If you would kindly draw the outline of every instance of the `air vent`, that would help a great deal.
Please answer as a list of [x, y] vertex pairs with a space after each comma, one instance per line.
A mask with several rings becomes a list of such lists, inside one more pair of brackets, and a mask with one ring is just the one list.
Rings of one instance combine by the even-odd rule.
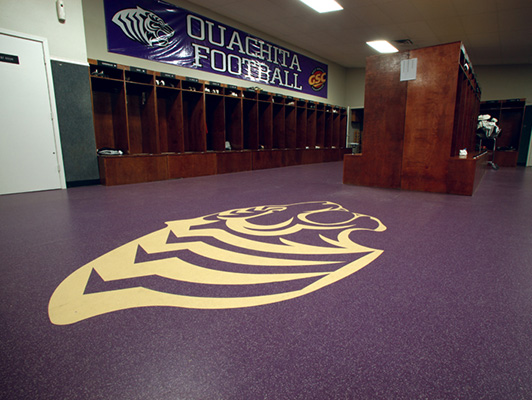
[[413, 45], [413, 44], [412, 40], [408, 39], [403, 39], [399, 40], [395, 40], [394, 42], [400, 45]]

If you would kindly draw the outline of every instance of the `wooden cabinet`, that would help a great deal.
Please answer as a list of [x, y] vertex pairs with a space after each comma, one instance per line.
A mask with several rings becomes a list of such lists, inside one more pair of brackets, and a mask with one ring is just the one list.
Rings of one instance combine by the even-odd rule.
[[345, 151], [346, 109], [255, 89], [204, 81], [96, 60], [89, 60], [96, 144], [97, 149], [106, 148], [121, 150], [124, 156], [99, 156], [100, 176], [102, 183], [109, 185], [188, 177], [296, 165], [304, 163], [341, 160]]
[[[501, 129], [501, 133], [496, 139], [496, 150], [493, 159], [498, 166], [505, 167], [513, 167], [517, 166], [518, 153], [525, 112], [526, 99], [508, 99], [506, 100], [498, 100], [482, 102], [480, 106], [480, 114], [488, 114], [492, 117], [498, 120], [498, 125]], [[482, 142], [482, 146], [488, 149], [493, 149], [493, 141], [484, 139]]]
[[[472, 194], [478, 182], [476, 163], [486, 163], [487, 155], [475, 153], [475, 132], [480, 100], [480, 90], [471, 64], [461, 43], [453, 43], [386, 55], [375, 56], [367, 58], [364, 115], [364, 127], [362, 153], [344, 156], [344, 183], [362, 185], [445, 193]], [[401, 66], [413, 59], [417, 59], [417, 72], [414, 80], [401, 80]], [[469, 155], [465, 158], [459, 158], [460, 149], [467, 149]]]

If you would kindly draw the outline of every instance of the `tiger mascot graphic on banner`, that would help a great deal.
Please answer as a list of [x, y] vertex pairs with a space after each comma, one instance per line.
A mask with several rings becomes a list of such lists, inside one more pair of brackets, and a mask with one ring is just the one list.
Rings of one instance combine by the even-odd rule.
[[163, 47], [168, 46], [170, 40], [175, 34], [174, 30], [161, 18], [153, 12], [145, 10], [138, 6], [136, 9], [125, 9], [118, 12], [113, 16], [112, 21], [121, 28], [125, 35], [132, 40], [143, 44], [150, 47], [158, 46]]

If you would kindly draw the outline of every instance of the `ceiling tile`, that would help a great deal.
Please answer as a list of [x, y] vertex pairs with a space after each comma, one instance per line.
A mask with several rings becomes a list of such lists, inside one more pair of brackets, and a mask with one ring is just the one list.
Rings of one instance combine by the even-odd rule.
[[451, 0], [410, 0], [413, 5], [420, 11], [425, 18], [451, 17], [455, 17], [457, 15], [456, 10]]
[[355, 15], [357, 19], [359, 24], [363, 26], [378, 26], [393, 23], [393, 19], [384, 13], [379, 7], [375, 5], [367, 6], [360, 7], [355, 10]]
[[379, 4], [379, 8], [383, 11], [382, 12], [398, 23], [404, 22], [408, 22], [419, 21], [423, 19], [423, 15], [416, 6], [411, 3], [410, 0], [406, 0], [392, 1], [388, 0]]
[[466, 34], [462, 23], [459, 18], [437, 18], [435, 19], [431, 19], [427, 21], [428, 24], [433, 33], [436, 35], [437, 39], [440, 43], [448, 43], [456, 41], [462, 41], [466, 36]]
[[399, 25], [403, 30], [409, 39], [413, 41], [416, 46], [420, 46], [423, 43], [437, 43], [438, 39], [427, 22], [423, 21], [422, 22], [410, 23], [404, 23]]
[[266, 39], [276, 40], [288, 47], [292, 46], [347, 67], [365, 67], [365, 57], [375, 53], [365, 45], [366, 40], [385, 39], [389, 40], [410, 39], [415, 43], [411, 46], [397, 46], [401, 49], [415, 48], [457, 41], [464, 41], [475, 65], [504, 63], [530, 63], [532, 59], [531, 27], [532, 0], [338, 0], [345, 10], [332, 13], [318, 14], [297, 0], [187, 0], [241, 24], [241, 29], [259, 35], [263, 32]]
[[497, 11], [497, 7], [496, 0], [451, 0], [458, 15], [470, 15], [481, 14], [489, 12], [493, 12]]
[[530, 0], [496, 0], [497, 8], [497, 9], [502, 11], [505, 10], [512, 9], [525, 8], [530, 6]]
[[464, 30], [466, 34], [475, 34], [492, 33], [498, 31], [498, 22], [497, 13], [486, 13], [482, 14], [478, 14], [473, 18], [470, 16], [463, 16], [459, 17], [462, 23]]
[[529, 28], [532, 24], [532, 5], [527, 8], [523, 8], [512, 10], [506, 10], [500, 11], [497, 15], [498, 24], [498, 28], [502, 31], [510, 31], [524, 29]]

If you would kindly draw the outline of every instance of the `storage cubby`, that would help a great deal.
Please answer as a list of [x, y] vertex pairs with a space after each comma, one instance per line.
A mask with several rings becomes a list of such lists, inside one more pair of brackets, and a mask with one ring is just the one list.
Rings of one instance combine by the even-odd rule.
[[257, 91], [253, 89], [245, 89], [242, 94], [243, 96], [243, 98], [251, 100], [257, 100]]
[[332, 111], [332, 107], [328, 104], [325, 108], [325, 128], [324, 133], [325, 137], [324, 139], [325, 147], [332, 147], [333, 145], [333, 120], [334, 120]]
[[297, 101], [296, 110], [297, 119], [296, 123], [297, 125], [296, 132], [296, 148], [305, 148], [307, 141], [307, 116], [306, 101], [299, 100]]
[[276, 100], [274, 99], [275, 102], [272, 104], [273, 116], [273, 148], [280, 149], [286, 148], [286, 132], [285, 107], [282, 101]]
[[325, 110], [323, 104], [319, 103], [316, 108], [316, 147], [322, 148], [325, 147]]
[[308, 101], [307, 106], [307, 122], [306, 143], [306, 147], [311, 149], [316, 147], [317, 137], [317, 123], [316, 104]]
[[350, 124], [348, 136], [348, 147], [352, 148], [352, 153], [359, 153], [362, 149], [362, 145], [364, 125], [364, 109], [361, 108], [357, 109], [350, 109]]
[[285, 101], [285, 140], [286, 148], [293, 149], [297, 147], [297, 134], [296, 130], [297, 122], [297, 116], [295, 104], [293, 98], [287, 98]]
[[89, 72], [92, 77], [96, 77], [123, 81], [124, 77], [124, 70], [119, 68], [118, 68], [117, 64], [101, 61], [96, 62], [89, 65]]
[[340, 115], [339, 116], [338, 134], [339, 138], [338, 148], [344, 148], [346, 147], [347, 137], [347, 129], [346, 131], [348, 117], [347, 113], [347, 109], [343, 108], [340, 108], [339, 111]]
[[205, 85], [204, 89], [206, 94], [217, 95], [222, 95], [224, 94], [224, 90], [220, 83], [216, 83], [210, 82], [212, 83], [205, 84]]
[[473, 73], [473, 70], [465, 56], [465, 52], [461, 52], [458, 73], [458, 81], [456, 97], [456, 110], [453, 131], [450, 156], [455, 157], [459, 155], [460, 150], [465, 149], [471, 151], [475, 151], [475, 135], [471, 135], [471, 131], [476, 131], [477, 120], [469, 116], [479, 114], [479, 107], [480, 89]]
[[[100, 175], [102, 183], [110, 185], [215, 174], [329, 161], [340, 161], [344, 152], [326, 149], [326, 117], [326, 105], [255, 89], [202, 81], [198, 79], [89, 59], [89, 70], [92, 92], [94, 124], [97, 148], [105, 147], [122, 150], [123, 156], [99, 156]], [[346, 127], [341, 122], [335, 125], [341, 136]]]
[[133, 69], [125, 70], [125, 78], [126, 82], [131, 82], [140, 83], [148, 85], [153, 85], [154, 80], [154, 76], [153, 72], [145, 70], [138, 68]]
[[160, 87], [170, 88], [177, 89], [181, 88], [181, 82], [174, 74], [164, 73], [160, 73], [155, 77], [157, 86]]
[[165, 86], [156, 87], [157, 97], [157, 103], [160, 153], [173, 152], [179, 153], [184, 151], [183, 110], [181, 92], [177, 89], [170, 88]]
[[199, 82], [197, 79], [193, 78], [187, 78], [183, 81], [181, 81], [181, 86], [183, 90], [191, 92], [199, 92], [203, 93], [204, 87], [203, 83]]
[[259, 148], [259, 122], [258, 103], [254, 99], [250, 99], [245, 97], [243, 100], [243, 123], [244, 145], [244, 149], [255, 150]]
[[206, 140], [207, 150], [211, 150], [220, 151], [225, 149], [225, 121], [224, 98], [222, 95], [205, 93], [205, 100], [206, 122]]
[[[506, 167], [513, 167], [517, 166], [519, 146], [524, 119], [526, 99], [514, 99], [498, 100], [482, 102], [480, 106], [480, 114], [488, 114], [497, 119], [501, 131], [500, 135], [496, 139], [496, 150], [493, 158], [495, 163], [499, 166]], [[489, 150], [493, 150], [493, 141], [484, 139], [481, 145]]]
[[272, 94], [267, 92], [261, 91], [259, 91], [258, 94], [258, 99], [261, 101], [267, 102], [271, 102], [272, 100]]
[[333, 120], [332, 143], [332, 147], [339, 147], [340, 141], [340, 121], [341, 121], [338, 108], [333, 108], [332, 111]]
[[225, 96], [237, 98], [241, 98], [242, 96], [242, 90], [235, 86], [231, 85], [227, 86], [229, 87], [224, 88], [224, 92]]
[[91, 84], [93, 107], [93, 118], [94, 124], [96, 145], [97, 149], [106, 148], [119, 149], [125, 153], [129, 153], [129, 142], [127, 128], [127, 117], [124, 82], [120, 81], [97, 77], [91, 77]]
[[497, 141], [497, 150], [506, 151], [504, 150], [514, 151], [518, 150], [523, 123], [526, 100], [524, 99], [517, 99], [515, 100], [507, 100], [501, 101], [500, 124], [501, 130], [503, 133]]
[[155, 104], [154, 87], [150, 85], [139, 84], [127, 82], [126, 85], [127, 113], [129, 137], [129, 150], [131, 154], [158, 153], [158, 139], [155, 112]]
[[203, 97], [203, 92], [199, 92], [184, 90], [182, 91], [183, 113], [184, 139], [184, 152], [200, 152], [206, 150], [206, 141], [205, 104]]
[[272, 103], [268, 100], [264, 101], [259, 101], [258, 106], [259, 104], [259, 149], [272, 149], [273, 145], [273, 130], [272, 119], [273, 115], [272, 108]]
[[232, 150], [241, 150], [244, 148], [243, 131], [242, 101], [240, 97], [230, 94], [225, 96], [225, 140], [229, 142]]
[[280, 95], [274, 94], [272, 97], [272, 101], [273, 103], [282, 105], [285, 104], [285, 97], [284, 97]]

